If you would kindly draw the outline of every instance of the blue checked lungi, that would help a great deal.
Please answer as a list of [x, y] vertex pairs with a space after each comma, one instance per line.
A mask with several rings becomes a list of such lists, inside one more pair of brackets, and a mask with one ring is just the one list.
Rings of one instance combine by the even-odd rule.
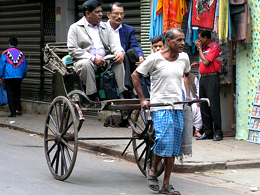
[[160, 111], [155, 111], [151, 113], [151, 116], [154, 124], [155, 134], [155, 141], [154, 145], [152, 149], [156, 155], [164, 157], [170, 157], [174, 156], [178, 157], [180, 154], [181, 141], [182, 137], [182, 133], [184, 126], [184, 121], [183, 110], [158, 110]]

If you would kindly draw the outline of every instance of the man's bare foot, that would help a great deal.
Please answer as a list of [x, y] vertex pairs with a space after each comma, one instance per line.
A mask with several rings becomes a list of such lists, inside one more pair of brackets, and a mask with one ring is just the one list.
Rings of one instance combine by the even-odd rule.
[[201, 135], [199, 131], [197, 130], [195, 130], [194, 133], [194, 137], [201, 137]]
[[159, 191], [159, 185], [158, 180], [156, 175], [152, 170], [152, 169], [148, 170], [146, 172], [147, 179], [147, 183], [148, 187], [154, 191]]

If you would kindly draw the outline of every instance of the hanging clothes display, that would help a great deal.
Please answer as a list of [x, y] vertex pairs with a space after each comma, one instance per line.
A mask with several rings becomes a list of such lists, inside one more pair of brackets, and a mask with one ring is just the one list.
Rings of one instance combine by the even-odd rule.
[[235, 42], [236, 40], [236, 47], [238, 47], [246, 43], [251, 43], [252, 40], [251, 39], [252, 34], [251, 29], [251, 17], [249, 6], [247, 0], [229, 0], [230, 6], [230, 10], [232, 29], [233, 29], [232, 34]]
[[185, 39], [185, 43], [190, 46], [189, 51], [195, 54], [196, 50], [195, 42], [198, 37], [197, 32], [198, 34], [198, 30], [197, 29], [193, 29], [193, 28], [197, 28], [195, 27], [192, 28], [191, 25], [192, 9], [192, 3], [191, 1], [189, 8], [188, 22], [186, 35]]
[[192, 4], [191, 2], [189, 9], [188, 22], [186, 35], [185, 39], [185, 43], [191, 47], [193, 46], [192, 38], [192, 34], [191, 21], [192, 5]]
[[158, 0], [157, 9], [156, 14], [158, 15], [162, 13], [163, 13], [163, 33], [164, 35], [167, 31], [168, 30], [172, 28], [181, 28], [183, 17], [188, 11], [187, 9], [186, 0], [177, 0], [179, 1], [173, 0]]
[[150, 31], [149, 40], [153, 39], [155, 36], [159, 36], [163, 34], [163, 15], [162, 13], [158, 15], [156, 13], [157, 6], [158, 2], [158, 0], [154, 0], [153, 3], [152, 11], [151, 16]]
[[219, 21], [218, 30], [219, 38], [220, 40], [224, 40], [224, 39], [228, 38], [228, 24], [229, 19], [228, 12], [229, 14], [228, 7], [229, 9], [229, 4], [228, 0], [222, 0], [220, 1], [219, 2]]
[[214, 28], [214, 24], [216, 5], [216, 1], [218, 0], [193, 0], [192, 19], [192, 26], [194, 26], [210, 30], [213, 30]]

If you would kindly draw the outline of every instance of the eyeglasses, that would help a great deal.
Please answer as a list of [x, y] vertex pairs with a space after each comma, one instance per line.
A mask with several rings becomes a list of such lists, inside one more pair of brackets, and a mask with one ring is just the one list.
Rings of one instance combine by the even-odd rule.
[[123, 16], [124, 18], [125, 14], [124, 12], [113, 12], [112, 15], [117, 16], [121, 15], [122, 16]]

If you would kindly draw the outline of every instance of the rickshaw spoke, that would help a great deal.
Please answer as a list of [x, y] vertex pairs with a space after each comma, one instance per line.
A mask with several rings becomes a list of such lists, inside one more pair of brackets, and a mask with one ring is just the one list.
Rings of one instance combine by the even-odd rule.
[[150, 145], [148, 145], [147, 148], [146, 154], [145, 155], [144, 168], [146, 170], [148, 160], [150, 156]]
[[54, 136], [56, 134], [50, 126], [49, 124], [46, 125], [48, 128], [53, 134]]
[[66, 104], [63, 104], [63, 110], [62, 108], [63, 111], [60, 118], [62, 119], [60, 119], [61, 121], [61, 125], [59, 131], [61, 133], [63, 133], [63, 130], [66, 126], [67, 125], [63, 123], [67, 123], [67, 120], [66, 116], [67, 118], [68, 108]]
[[65, 129], [62, 133], [62, 137], [63, 136], [67, 133], [68, 129], [71, 129], [69, 128], [73, 125], [73, 121], [71, 121], [71, 122]]
[[73, 152], [74, 152], [74, 149], [63, 139], [61, 139], [62, 143]]
[[61, 175], [64, 175], [63, 168], [63, 156], [64, 158], [63, 152], [63, 148], [61, 145], [61, 151], [60, 152], [61, 158], [60, 167], [60, 171]]
[[55, 139], [53, 138], [50, 138], [46, 139], [46, 142], [55, 141]]
[[148, 146], [146, 146], [142, 152], [138, 160], [139, 161], [141, 161], [142, 158], [147, 149]]
[[137, 122], [136, 124], [141, 131], [143, 132], [144, 130]]
[[64, 125], [65, 131], [63, 133], [65, 132], [69, 129], [72, 124], [71, 122], [68, 128], [68, 124], [70, 119], [70, 112], [67, 107], [66, 117], [65, 126]]
[[57, 155], [58, 151], [57, 149], [56, 151], [51, 162], [51, 163], [52, 168], [54, 164], [57, 159]]
[[71, 159], [71, 156], [69, 152], [67, 147], [65, 145], [64, 149], [65, 147], [65, 152], [66, 152], [68, 159], [70, 165], [72, 161]]
[[[54, 126], [56, 127], [58, 133], [58, 125], [50, 113], [49, 116]], [[56, 133], [51, 129], [51, 130], [53, 133], [54, 134]], [[50, 129], [49, 125], [48, 123], [48, 126]]]
[[144, 123], [144, 125], [146, 121], [145, 117], [144, 112], [140, 112], [140, 117], [141, 115], [142, 120]]
[[134, 121], [137, 121], [140, 111], [141, 110], [137, 110], [136, 113], [136, 115], [134, 117]]
[[144, 143], [145, 145], [145, 141], [141, 142], [135, 149], [137, 151]]
[[56, 117], [56, 124], [57, 122], [56, 127], [58, 131], [60, 125], [59, 124], [59, 120], [58, 116], [57, 105], [56, 106], [57, 103], [53, 105], [54, 109], [54, 113]]
[[55, 172], [57, 175], [59, 166], [60, 152], [60, 146], [58, 146], [57, 153], [56, 153], [57, 155], [56, 162]]
[[59, 133], [61, 133], [61, 131], [60, 131], [62, 127], [63, 123], [62, 125], [62, 119], [64, 111], [62, 108], [62, 102], [61, 101], [57, 102], [59, 103], [59, 120], [60, 124], [59, 129]]
[[64, 171], [67, 172], [66, 158], [65, 157], [64, 148], [61, 144], [61, 175], [64, 175]]
[[54, 143], [51, 148], [47, 151], [47, 154], [51, 154], [49, 153], [54, 149], [57, 144], [55, 143]]

